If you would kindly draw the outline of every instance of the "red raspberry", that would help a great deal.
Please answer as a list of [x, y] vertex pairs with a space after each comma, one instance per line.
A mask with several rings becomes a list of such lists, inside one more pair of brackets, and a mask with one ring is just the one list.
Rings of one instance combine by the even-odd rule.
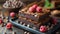
[[47, 31], [47, 27], [45, 26], [41, 26], [40, 29], [41, 32], [46, 32]]
[[38, 13], [42, 12], [42, 8], [41, 7], [37, 7], [36, 10]]
[[11, 17], [15, 17], [15, 13], [13, 12], [11, 12], [10, 15]]
[[12, 28], [12, 24], [11, 23], [7, 23], [6, 28], [8, 29]]
[[30, 7], [29, 10], [31, 12], [35, 12], [35, 9], [32, 7]]
[[38, 5], [36, 4], [33, 5], [33, 6], [29, 8], [30, 13], [31, 12], [35, 12]]

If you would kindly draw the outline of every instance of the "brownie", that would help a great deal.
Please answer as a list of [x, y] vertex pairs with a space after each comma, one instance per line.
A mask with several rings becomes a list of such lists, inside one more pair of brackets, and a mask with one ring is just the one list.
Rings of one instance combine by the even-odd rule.
[[44, 19], [49, 17], [47, 13], [46, 14], [44, 13], [39, 13], [31, 14], [25, 13], [21, 11], [19, 14], [19, 16], [20, 16], [31, 19], [38, 22]]
[[39, 21], [44, 20], [44, 19], [49, 17], [49, 11], [45, 11], [44, 8], [41, 13], [35, 12], [34, 14], [33, 12], [31, 13], [27, 10], [30, 8], [25, 8], [20, 11], [19, 12], [19, 16], [20, 16], [31, 19], [32, 20], [39, 22]]

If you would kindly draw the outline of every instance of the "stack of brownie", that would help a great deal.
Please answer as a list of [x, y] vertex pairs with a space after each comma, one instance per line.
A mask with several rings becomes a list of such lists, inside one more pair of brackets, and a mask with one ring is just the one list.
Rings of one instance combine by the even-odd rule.
[[38, 2], [35, 2], [33, 3], [19, 11], [19, 18], [21, 22], [24, 22], [36, 24], [41, 24], [45, 23], [50, 19], [49, 15], [49, 11], [47, 9], [46, 11], [42, 9], [44, 8], [40, 7]]

